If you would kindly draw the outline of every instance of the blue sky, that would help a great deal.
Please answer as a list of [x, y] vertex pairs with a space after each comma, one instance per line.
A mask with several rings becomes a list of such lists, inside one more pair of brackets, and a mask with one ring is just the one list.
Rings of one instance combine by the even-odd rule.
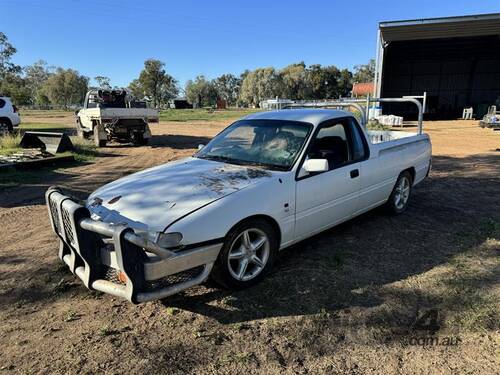
[[212, 78], [227, 72], [237, 74], [244, 70], [265, 66], [281, 67], [294, 62], [303, 61], [307, 64], [335, 65], [342, 68], [364, 63], [375, 55], [376, 32], [379, 21], [500, 12], [500, 0], [482, 0], [356, 1], [264, 1], [258, 0], [244, 1], [166, 1], [146, 0], [140, 1], [97, 0], [73, 1], [0, 0], [0, 28], [18, 50], [13, 60], [18, 64], [27, 65], [42, 59], [55, 66], [70, 67], [89, 77], [104, 75], [110, 77], [112, 85], [125, 86], [140, 73], [145, 59], [156, 58], [165, 62], [167, 71], [182, 83], [200, 73]]

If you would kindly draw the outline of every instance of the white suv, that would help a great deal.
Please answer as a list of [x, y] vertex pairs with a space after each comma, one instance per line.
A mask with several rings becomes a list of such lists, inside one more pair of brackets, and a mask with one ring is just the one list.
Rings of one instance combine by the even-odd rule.
[[19, 112], [16, 106], [12, 104], [11, 100], [9, 98], [0, 96], [0, 133], [8, 131], [8, 132], [12, 131], [14, 127], [18, 126], [20, 124], [21, 120]]

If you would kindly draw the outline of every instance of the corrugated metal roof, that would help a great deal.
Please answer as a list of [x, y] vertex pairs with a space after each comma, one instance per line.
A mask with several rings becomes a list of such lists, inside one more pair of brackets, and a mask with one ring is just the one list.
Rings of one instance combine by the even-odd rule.
[[437, 18], [421, 19], [397, 21], [388, 21], [380, 22], [379, 26], [381, 33], [382, 39], [387, 42], [405, 40], [428, 39], [492, 35], [500, 35], [500, 13], [487, 14], [464, 16]]

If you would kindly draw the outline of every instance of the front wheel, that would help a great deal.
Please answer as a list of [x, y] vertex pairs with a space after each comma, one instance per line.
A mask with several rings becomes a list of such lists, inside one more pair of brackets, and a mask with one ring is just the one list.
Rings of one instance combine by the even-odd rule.
[[413, 180], [411, 175], [407, 170], [399, 175], [395, 185], [391, 194], [386, 204], [386, 207], [390, 213], [397, 215], [403, 213], [407, 208], [409, 201], [411, 193]]
[[94, 129], [93, 133], [94, 143], [96, 147], [105, 147], [107, 143], [107, 140], [103, 140], [99, 139], [99, 134], [97, 126], [95, 126]]
[[267, 274], [272, 267], [278, 247], [278, 239], [275, 230], [272, 225], [265, 220], [259, 219], [251, 219], [237, 226], [229, 232], [225, 239], [224, 243], [211, 275], [216, 282], [225, 287], [232, 289], [240, 289], [248, 287], [257, 283]]

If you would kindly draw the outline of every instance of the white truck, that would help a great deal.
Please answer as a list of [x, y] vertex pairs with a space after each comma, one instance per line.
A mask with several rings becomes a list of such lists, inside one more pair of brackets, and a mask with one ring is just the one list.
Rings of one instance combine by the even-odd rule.
[[87, 92], [84, 103], [84, 107], [80, 110], [75, 112], [77, 132], [80, 137], [85, 138], [93, 138], [95, 145], [99, 147], [105, 147], [108, 141], [115, 140], [121, 142], [131, 142], [136, 145], [143, 145], [147, 144], [151, 134], [149, 123], [158, 123], [159, 119], [159, 112], [157, 109], [147, 108], [145, 101], [135, 101], [131, 99], [125, 90], [111, 90], [97, 89]]
[[381, 205], [385, 205], [392, 214], [401, 214], [407, 209], [413, 188], [427, 176], [431, 167], [431, 144], [428, 134], [422, 134], [421, 105], [418, 132], [382, 131], [368, 132], [350, 112], [327, 109], [292, 109], [251, 114], [229, 126], [191, 157], [166, 163], [125, 177], [101, 187], [90, 195], [84, 205], [66, 195], [58, 188], [50, 188], [45, 195], [53, 229], [60, 239], [59, 256], [88, 288], [121, 297], [135, 303], [164, 298], [204, 281], [210, 276], [221, 285], [231, 288], [244, 288], [258, 282], [269, 272], [278, 251]]

